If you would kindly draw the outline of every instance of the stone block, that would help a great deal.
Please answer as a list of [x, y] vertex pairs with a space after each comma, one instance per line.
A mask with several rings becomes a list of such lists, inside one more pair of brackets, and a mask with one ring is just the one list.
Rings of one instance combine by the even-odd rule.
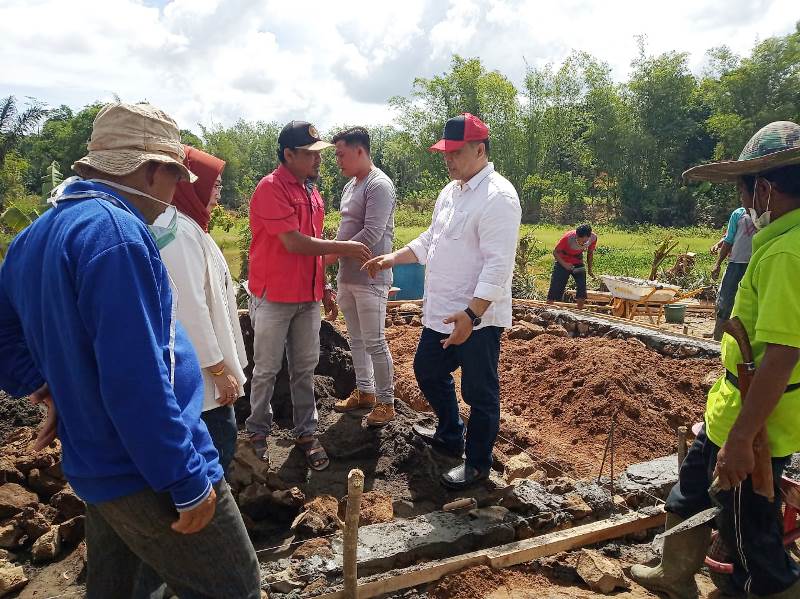
[[56, 525], [51, 527], [49, 531], [37, 539], [34, 543], [31, 549], [32, 560], [37, 563], [42, 563], [52, 561], [58, 556], [61, 548], [61, 538], [59, 532], [59, 526]]
[[[402, 568], [421, 561], [446, 557], [511, 542], [515, 537], [514, 525], [497, 522], [495, 518], [480, 517], [472, 518], [446, 512], [433, 512], [407, 521], [378, 524], [360, 528], [357, 554], [359, 566], [359, 575], [364, 576], [397, 568]], [[342, 542], [341, 536], [337, 535], [331, 540], [336, 562], [341, 568]]]
[[625, 577], [621, 567], [618, 563], [607, 558], [597, 551], [589, 549], [582, 549], [577, 559], [576, 568], [578, 575], [584, 580], [591, 590], [604, 594], [608, 594], [619, 588], [630, 589], [630, 584]]
[[6, 483], [0, 486], [0, 518], [4, 518], [15, 515], [21, 512], [23, 508], [36, 506], [39, 500], [36, 494], [15, 483]]
[[59, 525], [59, 533], [62, 543], [69, 545], [76, 545], [84, 539], [85, 533], [85, 516], [77, 516]]
[[538, 465], [528, 454], [524, 452], [511, 457], [506, 461], [503, 473], [503, 477], [508, 484], [517, 479], [527, 478], [535, 473], [538, 469]]
[[27, 584], [28, 580], [24, 573], [22, 566], [16, 566], [6, 561], [0, 561], [0, 597], [3, 597], [21, 589]]
[[50, 501], [50, 505], [57, 509], [60, 516], [66, 520], [76, 516], [85, 514], [85, 504], [74, 492], [69, 485], [54, 495]]
[[54, 477], [38, 469], [34, 468], [28, 473], [28, 487], [41, 496], [45, 497], [49, 497], [62, 490], [66, 485], [66, 481], [61, 478]]

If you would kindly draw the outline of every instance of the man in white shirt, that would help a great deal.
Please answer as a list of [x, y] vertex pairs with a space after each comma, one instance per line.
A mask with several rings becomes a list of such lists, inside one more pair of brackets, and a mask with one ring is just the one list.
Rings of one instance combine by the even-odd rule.
[[[442, 453], [459, 457], [465, 452], [466, 462], [442, 475], [442, 483], [451, 488], [461, 489], [487, 478], [492, 464], [492, 450], [499, 428], [499, 379], [497, 370], [502, 329], [512, 325], [511, 285], [521, 214], [518, 195], [510, 182], [494, 171], [494, 165], [488, 161], [489, 129], [479, 118], [467, 113], [447, 120], [442, 140], [429, 149], [443, 154], [451, 181], [439, 194], [430, 227], [401, 250], [371, 259], [363, 266], [373, 275], [396, 264], [420, 263], [426, 266], [423, 318], [424, 327], [415, 356], [414, 367], [419, 387], [439, 418], [436, 430], [415, 426], [414, 431], [423, 441]], [[462, 370], [461, 388], [464, 401], [471, 407], [465, 440], [452, 374], [459, 366]]]

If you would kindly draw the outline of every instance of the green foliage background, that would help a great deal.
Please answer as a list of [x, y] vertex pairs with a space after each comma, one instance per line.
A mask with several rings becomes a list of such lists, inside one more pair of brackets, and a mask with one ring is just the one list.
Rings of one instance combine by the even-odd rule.
[[[800, 22], [793, 33], [759, 42], [748, 56], [738, 56], [725, 47], [709, 49], [704, 72], [696, 76], [689, 68], [688, 55], [676, 51], [652, 56], [642, 39], [627, 81], [614, 81], [609, 64], [586, 53], [574, 52], [560, 65], [528, 66], [523, 81], [516, 85], [501, 72], [488, 70], [479, 58], [453, 56], [449, 70], [431, 78], [412, 77], [409, 95], [388, 99], [395, 116], [393, 122], [371, 129], [374, 162], [394, 180], [398, 191], [397, 222], [403, 232], [427, 226], [435, 198], [447, 179], [441, 158], [426, 149], [439, 138], [446, 119], [461, 112], [473, 112], [491, 125], [491, 157], [498, 171], [511, 180], [521, 196], [524, 223], [537, 225], [536, 248], [550, 246], [542, 224], [557, 225], [558, 230], [582, 221], [613, 227], [721, 227], [738, 201], [732, 186], [686, 185], [680, 176], [687, 167], [709, 160], [735, 158], [752, 133], [773, 120], [800, 120]], [[30, 98], [23, 103], [11, 96], [0, 100], [0, 215], [10, 207], [37, 205], [52, 180], [51, 164], [68, 177], [73, 161], [83, 155], [100, 103], [76, 111], [66, 106], [51, 109]], [[245, 221], [248, 201], [259, 179], [277, 166], [277, 137], [281, 122], [241, 120], [229, 126], [197, 124], [196, 129], [182, 131], [184, 141], [207, 150], [227, 161], [221, 204], [239, 215], [224, 234], [235, 235]], [[336, 166], [333, 152], [323, 152], [320, 186], [329, 210], [336, 210], [344, 181]], [[6, 242], [16, 231], [0, 219], [0, 243]], [[343, 123], [324, 133], [329, 136], [349, 123]], [[246, 246], [247, 239], [239, 239], [236, 246]]]

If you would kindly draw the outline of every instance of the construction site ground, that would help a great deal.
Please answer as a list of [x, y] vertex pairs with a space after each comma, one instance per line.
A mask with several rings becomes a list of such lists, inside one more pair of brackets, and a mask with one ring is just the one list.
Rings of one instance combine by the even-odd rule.
[[[458, 462], [444, 458], [414, 441], [410, 425], [433, 417], [416, 385], [413, 370], [414, 353], [421, 330], [418, 314], [394, 313], [386, 333], [395, 363], [397, 419], [381, 430], [364, 426], [364, 413], [340, 414], [331, 409], [334, 401], [348, 390], [340, 381], [346, 376], [321, 364], [329, 375], [318, 377], [320, 437], [331, 458], [331, 468], [320, 473], [308, 470], [303, 454], [292, 443], [290, 411], [275, 398], [276, 424], [270, 447], [272, 465], [268, 473], [252, 474], [260, 467], [241, 440], [232, 484], [264, 566], [295, 556], [299, 548], [311, 555], [329, 550], [327, 540], [338, 532], [337, 518], [342, 516], [348, 471], [358, 467], [365, 473], [365, 494], [362, 509], [362, 524], [405, 521], [440, 510], [446, 502], [468, 495], [488, 505], [494, 492], [508, 483], [502, 478], [509, 462], [524, 454], [536, 467], [527, 477], [556, 488], [566, 480], [593, 479], [598, 475], [613, 421], [615, 477], [627, 466], [675, 453], [677, 425], [690, 425], [701, 418], [707, 391], [719, 371], [719, 360], [700, 352], [694, 357], [667, 357], [636, 337], [617, 338], [612, 334], [573, 337], [553, 321], [529, 339], [510, 338], [511, 331], [504, 334], [500, 359], [501, 427], [495, 455], [495, 470], [489, 482], [465, 494], [451, 493], [438, 484], [438, 476]], [[468, 570], [427, 587], [394, 594], [396, 598], [527, 597], [594, 597], [573, 572], [574, 552], [501, 571]], [[37, 423], [39, 412], [22, 401], [0, 396], [1, 437]], [[638, 550], [636, 539], [629, 539], [611, 551], [623, 565], [652, 558], [646, 543]], [[19, 558], [33, 587], [47, 568], [29, 561], [29, 546], [19, 547]], [[652, 596], [634, 586], [618, 593], [614, 596], [635, 598]], [[312, 596], [324, 584], [317, 579], [316, 591], [309, 585], [284, 596]], [[66, 545], [56, 560], [74, 553]], [[710, 581], [700, 576], [701, 588], [710, 588]], [[66, 589], [81, 592], [74, 579]], [[341, 359], [338, 353], [331, 351], [331, 363]], [[319, 545], [307, 545], [309, 539], [322, 539]], [[610, 460], [606, 462], [604, 474], [610, 475]], [[484, 587], [487, 594], [473, 594]]]

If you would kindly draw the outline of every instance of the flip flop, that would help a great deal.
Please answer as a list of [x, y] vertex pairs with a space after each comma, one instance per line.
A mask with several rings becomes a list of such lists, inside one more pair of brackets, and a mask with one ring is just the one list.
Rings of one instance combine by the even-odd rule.
[[299, 440], [294, 443], [304, 452], [308, 466], [313, 470], [318, 471], [325, 470], [330, 465], [330, 461], [324, 448], [318, 439], [315, 437], [307, 441], [301, 442]]

